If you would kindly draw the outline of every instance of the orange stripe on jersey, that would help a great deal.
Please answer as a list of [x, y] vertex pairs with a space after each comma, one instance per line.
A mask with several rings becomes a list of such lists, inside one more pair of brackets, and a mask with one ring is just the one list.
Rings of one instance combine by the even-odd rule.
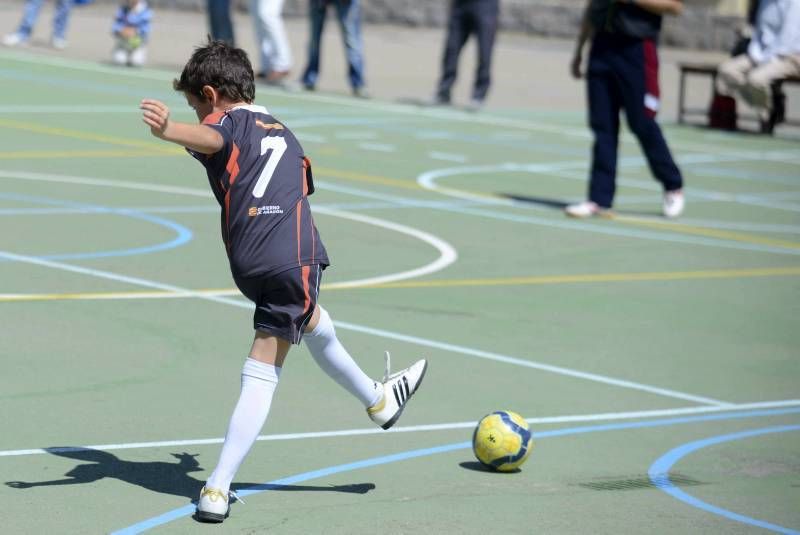
[[[226, 170], [229, 175], [229, 186], [233, 185], [239, 173], [238, 157], [240, 153], [238, 146], [234, 143], [232, 147], [232, 151], [226, 166]], [[230, 231], [229, 219], [230, 211], [230, 189], [227, 189], [225, 196], [225, 210], [226, 232], [226, 241], [229, 241]], [[226, 247], [230, 248], [230, 243], [226, 243]]]
[[310, 162], [305, 156], [302, 160], [302, 186], [303, 196], [308, 196], [308, 189], [307, 170], [309, 166]]
[[212, 113], [206, 116], [202, 122], [202, 124], [218, 124], [220, 120], [225, 114], [224, 110], [219, 112]]
[[310, 266], [304, 266], [301, 268], [302, 276], [302, 281], [304, 292], [305, 299], [303, 312], [305, 313], [309, 310], [311, 301], [310, 297], [309, 288], [309, 284]]
[[238, 146], [234, 143], [232, 147], [232, 151], [226, 166], [226, 170], [229, 174], [229, 185], [233, 185], [239, 173], [238, 159], [240, 152]]
[[296, 226], [297, 248], [297, 257], [298, 265], [301, 265], [301, 243], [302, 239], [301, 232], [302, 208], [302, 199], [296, 204]]

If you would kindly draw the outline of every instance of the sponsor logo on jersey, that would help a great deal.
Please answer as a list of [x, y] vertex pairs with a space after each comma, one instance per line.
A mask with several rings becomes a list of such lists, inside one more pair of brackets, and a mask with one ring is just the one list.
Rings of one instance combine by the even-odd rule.
[[261, 215], [276, 214], [283, 214], [283, 209], [278, 205], [264, 205], [266, 206], [254, 207], [250, 207], [248, 211], [248, 216], [253, 217]]

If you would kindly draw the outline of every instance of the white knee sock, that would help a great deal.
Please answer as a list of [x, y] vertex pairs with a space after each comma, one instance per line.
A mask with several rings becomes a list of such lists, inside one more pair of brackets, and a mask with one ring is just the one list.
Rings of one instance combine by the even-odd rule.
[[243, 367], [240, 397], [231, 417], [218, 464], [207, 482], [207, 487], [215, 488], [227, 493], [234, 476], [245, 457], [261, 431], [270, 409], [272, 399], [282, 368], [260, 362], [252, 358], [248, 358]]
[[325, 372], [341, 386], [360, 400], [365, 407], [370, 407], [379, 401], [382, 391], [379, 385], [371, 379], [362, 371], [336, 337], [334, 326], [327, 311], [319, 306], [320, 312], [319, 322], [313, 331], [304, 334], [303, 339], [316, 362]]

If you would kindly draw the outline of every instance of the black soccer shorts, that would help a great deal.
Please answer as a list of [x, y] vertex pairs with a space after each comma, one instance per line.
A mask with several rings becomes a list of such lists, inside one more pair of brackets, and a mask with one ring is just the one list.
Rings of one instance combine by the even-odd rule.
[[318, 264], [309, 266], [297, 267], [266, 277], [234, 278], [235, 283], [242, 293], [256, 305], [253, 321], [255, 330], [268, 333], [296, 344], [300, 343], [306, 325], [310, 319], [316, 306], [323, 267]]

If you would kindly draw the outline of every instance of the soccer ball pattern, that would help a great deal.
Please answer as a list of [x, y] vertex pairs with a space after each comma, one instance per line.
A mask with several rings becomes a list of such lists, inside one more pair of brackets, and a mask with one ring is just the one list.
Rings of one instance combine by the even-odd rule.
[[484, 465], [498, 471], [507, 472], [517, 469], [526, 461], [533, 448], [532, 436], [527, 422], [519, 414], [509, 411], [496, 411], [481, 419], [474, 431], [472, 443], [475, 456]]

